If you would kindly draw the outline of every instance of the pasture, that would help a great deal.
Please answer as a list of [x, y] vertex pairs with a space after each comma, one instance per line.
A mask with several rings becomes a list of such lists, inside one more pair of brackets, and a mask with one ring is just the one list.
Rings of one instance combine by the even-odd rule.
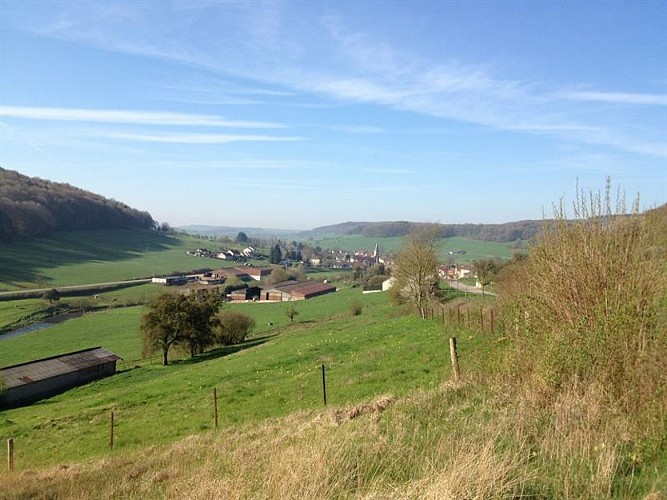
[[[387, 393], [397, 396], [418, 388], [433, 387], [449, 376], [447, 333], [439, 323], [401, 315], [387, 301], [386, 294], [363, 295], [355, 288], [296, 304], [300, 313], [292, 325], [284, 312], [285, 304], [240, 304], [232, 306], [254, 316], [258, 324], [255, 334], [243, 344], [221, 348], [192, 359], [182, 354], [173, 356], [170, 366], [162, 367], [157, 359], [141, 360], [139, 325], [142, 309], [138, 307], [121, 308], [86, 315], [51, 328], [0, 342], [0, 365], [4, 366], [54, 354], [100, 345], [124, 357], [117, 375], [67, 392], [29, 407], [7, 410], [0, 414], [0, 440], [15, 436], [22, 469], [88, 459], [107, 454], [108, 422], [111, 409], [115, 412], [117, 427], [117, 450], [127, 450], [171, 442], [188, 435], [211, 429], [213, 425], [212, 388], [218, 388], [220, 425], [224, 427], [284, 416], [295, 411], [322, 407], [321, 364], [327, 365], [328, 403], [338, 405], [363, 400]], [[476, 362], [488, 339], [471, 334], [461, 340], [462, 366]], [[353, 316], [347, 310], [352, 299], [361, 300], [365, 308], [360, 316]]]

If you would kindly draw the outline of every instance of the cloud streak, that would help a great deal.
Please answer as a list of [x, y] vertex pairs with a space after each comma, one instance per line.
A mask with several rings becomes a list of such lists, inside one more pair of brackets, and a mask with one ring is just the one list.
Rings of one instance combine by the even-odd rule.
[[579, 91], [577, 92], [566, 92], [557, 94], [557, 97], [568, 100], [580, 101], [599, 102], [634, 105], [659, 106], [667, 106], [667, 94], [647, 94], [631, 93], [609, 92], [585, 91]]
[[117, 123], [149, 125], [180, 126], [196, 126], [230, 128], [271, 129], [282, 129], [287, 127], [282, 124], [269, 122], [228, 120], [215, 115], [205, 115], [163, 112], [158, 112], [127, 110], [116, 110], [69, 108], [28, 107], [6, 106], [0, 106], [0, 117], [36, 120], [111, 123]]
[[182, 133], [154, 134], [126, 133], [108, 133], [101, 136], [105, 138], [156, 143], [187, 144], [226, 144], [240, 142], [292, 142], [304, 140], [302, 137], [289, 137], [265, 135], [247, 135], [225, 134], [204, 134]]

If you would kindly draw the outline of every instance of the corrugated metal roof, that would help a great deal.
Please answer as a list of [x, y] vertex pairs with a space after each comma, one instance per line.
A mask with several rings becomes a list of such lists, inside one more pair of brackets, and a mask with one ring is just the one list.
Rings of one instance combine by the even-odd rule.
[[327, 290], [331, 290], [335, 289], [335, 286], [318, 282], [305, 282], [287, 281], [274, 284], [271, 288], [266, 288], [265, 291], [276, 291], [291, 294], [295, 292], [301, 293], [305, 295]]
[[3, 368], [1, 371], [6, 389], [23, 385], [58, 376], [66, 373], [73, 372], [114, 361], [122, 359], [117, 355], [101, 347], [87, 349], [61, 355]]
[[288, 280], [284, 281], [278, 282], [272, 284], [260, 285], [259, 284], [259, 288], [265, 291], [284, 291], [285, 287], [286, 288], [299, 283], [295, 280]]
[[324, 291], [332, 291], [337, 288], [333, 285], [321, 283], [300, 283], [291, 288], [291, 293], [299, 293], [305, 295], [311, 294]]

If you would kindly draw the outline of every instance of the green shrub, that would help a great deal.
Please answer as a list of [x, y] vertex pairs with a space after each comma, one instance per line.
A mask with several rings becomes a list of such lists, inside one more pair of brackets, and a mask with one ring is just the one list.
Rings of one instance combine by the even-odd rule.
[[222, 312], [218, 316], [220, 323], [218, 328], [217, 337], [218, 342], [222, 345], [229, 345], [243, 342], [254, 326], [255, 322], [254, 319], [246, 314], [236, 311], [227, 310]]
[[363, 306], [360, 300], [357, 297], [353, 298], [350, 304], [350, 313], [354, 316], [358, 316], [362, 314]]

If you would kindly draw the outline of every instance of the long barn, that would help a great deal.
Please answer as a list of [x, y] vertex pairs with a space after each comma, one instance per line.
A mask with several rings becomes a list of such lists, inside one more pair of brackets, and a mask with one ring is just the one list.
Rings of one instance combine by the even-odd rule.
[[42, 399], [56, 395], [74, 387], [86, 384], [92, 381], [112, 375], [116, 373], [116, 362], [122, 358], [100, 346], [3, 368], [0, 372], [3, 382], [4, 391], [0, 397], [0, 407], [14, 407], [27, 405]]
[[314, 282], [306, 282], [286, 281], [271, 285], [262, 289], [260, 296], [260, 300], [269, 301], [284, 301], [305, 300], [326, 294], [336, 292], [336, 287], [330, 284]]

